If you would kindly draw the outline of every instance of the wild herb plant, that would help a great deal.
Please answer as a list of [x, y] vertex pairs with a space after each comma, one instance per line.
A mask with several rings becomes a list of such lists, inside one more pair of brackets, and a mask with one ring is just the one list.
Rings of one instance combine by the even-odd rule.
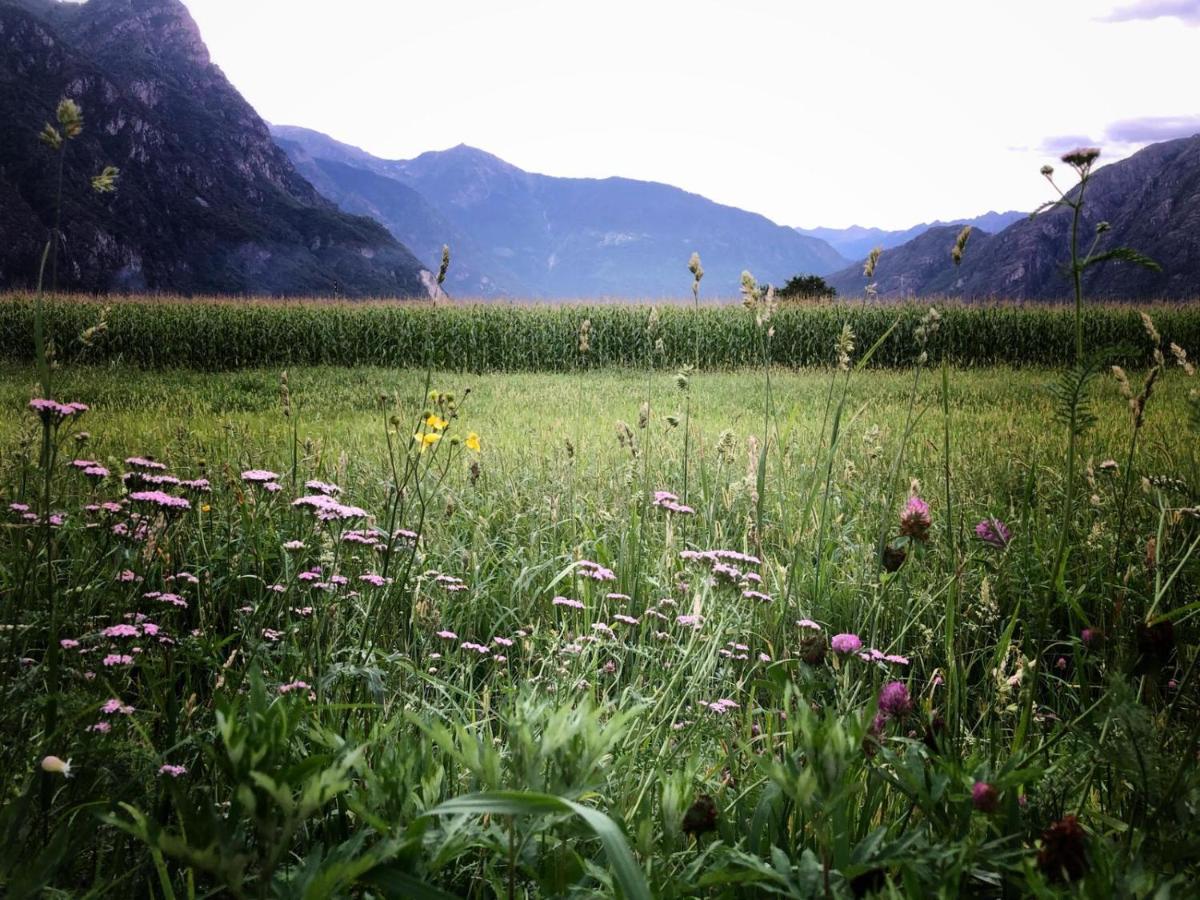
[[1159, 267], [1154, 261], [1128, 246], [1099, 251], [1099, 245], [1111, 226], [1105, 221], [1097, 222], [1092, 243], [1086, 253], [1081, 255], [1081, 241], [1084, 224], [1085, 193], [1100, 154], [1099, 148], [1079, 148], [1063, 155], [1062, 159], [1076, 174], [1077, 184], [1065, 193], [1055, 184], [1053, 166], [1043, 166], [1041, 172], [1060, 198], [1043, 204], [1032, 216], [1063, 208], [1070, 210], [1070, 271], [1074, 297], [1075, 345], [1074, 367], [1065, 374], [1055, 390], [1059, 403], [1058, 419], [1067, 429], [1068, 442], [1061, 528], [1054, 561], [1055, 589], [1061, 599], [1066, 597], [1065, 571], [1074, 512], [1078, 443], [1095, 419], [1087, 406], [1091, 383], [1104, 366], [1103, 354], [1085, 358], [1083, 323], [1083, 277], [1089, 268], [1111, 261], [1127, 262], [1157, 271]]

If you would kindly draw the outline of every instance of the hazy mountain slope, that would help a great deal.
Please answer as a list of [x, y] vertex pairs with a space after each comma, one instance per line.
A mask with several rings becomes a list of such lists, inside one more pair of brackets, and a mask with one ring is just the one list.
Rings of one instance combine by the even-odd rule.
[[[1112, 229], [1100, 239], [1099, 249], [1128, 245], [1152, 257], [1163, 267], [1161, 274], [1117, 261], [1091, 268], [1085, 275], [1085, 292], [1096, 298], [1129, 299], [1200, 298], [1200, 135], [1151, 145], [1127, 158], [1098, 169], [1092, 178], [1086, 193], [1083, 250], [1087, 249], [1098, 223], [1106, 220]], [[1067, 297], [1072, 291], [1067, 267], [1071, 211], [1061, 209], [1032, 218], [1025, 217], [995, 235], [973, 234], [961, 267], [953, 267], [949, 253], [958, 226], [937, 230], [884, 253], [875, 274], [881, 296], [898, 296], [902, 279], [905, 293], [920, 295], [952, 294], [970, 298], [1053, 299]], [[831, 276], [831, 284], [862, 291], [861, 262]]]
[[[461, 235], [458, 242], [449, 240], [454, 254], [477, 283], [487, 277], [482, 293], [545, 297], [657, 297], [686, 295], [691, 283], [685, 264], [693, 251], [701, 252], [706, 272], [703, 288], [708, 295], [735, 296], [743, 269], [750, 269], [762, 281], [780, 283], [797, 273], [826, 273], [843, 266], [846, 260], [824, 242], [770, 222], [764, 217], [723, 205], [666, 185], [621, 178], [593, 179], [558, 178], [525, 172], [486, 152], [464, 146], [398, 161], [382, 160], [316, 132], [294, 127], [273, 127], [277, 139], [301, 167], [305, 160], [330, 161], [399, 181], [416, 192]], [[428, 222], [380, 219], [414, 247], [440, 247], [442, 239]], [[346, 200], [354, 210], [380, 204], [378, 198], [360, 190]], [[344, 172], [339, 190], [347, 189]], [[417, 235], [423, 230], [431, 233], [422, 240]], [[410, 213], [429, 217], [415, 208]]]
[[[950, 251], [961, 229], [961, 225], [945, 225], [930, 228], [904, 244], [884, 251], [877, 266], [874, 278], [869, 281], [863, 275], [861, 262], [828, 276], [827, 280], [837, 291], [840, 297], [862, 296], [868, 283], [875, 284], [878, 297], [896, 298], [935, 293], [958, 294], [957, 279], [965, 265], [957, 269], [952, 264]], [[979, 229], [974, 229], [968, 244], [967, 257], [978, 254], [995, 237]]]
[[[423, 196], [402, 182], [369, 169], [326, 158], [314, 158], [295, 142], [279, 137], [278, 144], [287, 151], [298, 169], [321, 193], [347, 212], [370, 217], [385, 226], [394, 237], [413, 250], [427, 267], [434, 268], [440, 263], [442, 246], [453, 247], [453, 261], [445, 287], [452, 295], [468, 297], [514, 296], [527, 295], [530, 291], [498, 262], [486, 260], [486, 255], [468, 235], [425, 200]], [[479, 267], [486, 262], [486, 272]]]
[[901, 245], [919, 236], [932, 228], [948, 225], [961, 225], [969, 224], [976, 228], [995, 233], [1026, 216], [1028, 214], [1015, 211], [1000, 212], [990, 211], [985, 214], [968, 219], [940, 220], [919, 224], [903, 230], [889, 230], [856, 226], [840, 229], [828, 228], [796, 229], [799, 233], [823, 239], [843, 255], [851, 259], [864, 258], [875, 247], [887, 249]]
[[[264, 123], [211, 62], [196, 25], [179, 0], [91, 0], [83, 5], [45, 3], [40, 0], [0, 0], [0, 197], [7, 198], [0, 216], [5, 240], [0, 249], [0, 283], [9, 288], [30, 284], [36, 278], [37, 258], [52, 221], [54, 174], [53, 156], [36, 138], [63, 95], [77, 99], [86, 117], [83, 136], [68, 145], [64, 209], [65, 236], [59, 268], [59, 286], [97, 291], [141, 290], [188, 293], [427, 295], [429, 277], [415, 257], [374, 221], [345, 214], [316, 193], [273, 142]], [[101, 197], [90, 193], [87, 179], [108, 162], [122, 169], [117, 194]]]

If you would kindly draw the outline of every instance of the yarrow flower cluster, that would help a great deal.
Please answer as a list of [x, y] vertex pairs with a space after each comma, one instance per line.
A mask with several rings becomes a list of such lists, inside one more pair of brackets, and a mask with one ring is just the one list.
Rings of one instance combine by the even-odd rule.
[[723, 715], [731, 710], [740, 708], [740, 704], [728, 698], [721, 698], [717, 700], [708, 702], [703, 702], [702, 705], [716, 714]]
[[616, 576], [613, 571], [593, 561], [587, 560], [580, 560], [578, 564], [578, 572], [583, 576], [599, 582], [610, 582], [616, 580]]
[[78, 402], [60, 403], [51, 399], [37, 398], [29, 400], [28, 408], [39, 415], [44, 421], [57, 424], [73, 416], [81, 415], [91, 409], [88, 405]]
[[343, 520], [368, 517], [367, 511], [358, 507], [342, 504], [331, 497], [324, 494], [316, 494], [301, 497], [293, 501], [293, 507], [311, 509], [318, 520], [323, 521]]
[[128, 498], [134, 502], [155, 506], [166, 511], [186, 511], [191, 509], [191, 504], [187, 499], [172, 496], [160, 490], [144, 491], [131, 493]]
[[248, 483], [264, 484], [277, 481], [280, 476], [276, 473], [266, 470], [253, 469], [241, 472], [241, 479]]
[[695, 513], [694, 507], [680, 503], [677, 495], [668, 491], [662, 490], [655, 492], [654, 496], [653, 505], [663, 509], [668, 512], [683, 515], [691, 515]]
[[305, 485], [306, 489], [330, 496], [335, 496], [341, 493], [342, 489], [337, 485], [333, 483], [323, 482], [315, 479], [306, 481]]
[[165, 471], [167, 467], [163, 464], [154, 460], [142, 457], [131, 457], [124, 460], [126, 465], [146, 470], [159, 471]]

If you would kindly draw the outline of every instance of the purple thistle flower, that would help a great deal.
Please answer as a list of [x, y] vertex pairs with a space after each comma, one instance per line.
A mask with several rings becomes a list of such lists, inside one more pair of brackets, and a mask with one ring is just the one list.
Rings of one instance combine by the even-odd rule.
[[862, 646], [861, 638], [855, 634], [849, 633], [843, 633], [832, 636], [830, 645], [833, 650], [838, 653], [845, 654], [853, 653], [859, 651]]
[[993, 785], [978, 780], [972, 787], [972, 803], [975, 809], [985, 813], [993, 813], [999, 806], [999, 793]]
[[930, 509], [927, 503], [917, 496], [912, 496], [908, 501], [900, 517], [900, 534], [919, 540], [926, 540], [931, 523]]
[[887, 718], [902, 717], [911, 712], [913, 705], [907, 687], [903, 682], [894, 681], [884, 685], [879, 696], [879, 712]]
[[996, 549], [1003, 550], [1010, 542], [1012, 538], [1010, 529], [998, 519], [990, 518], [979, 521], [974, 530], [977, 538], [984, 543]]

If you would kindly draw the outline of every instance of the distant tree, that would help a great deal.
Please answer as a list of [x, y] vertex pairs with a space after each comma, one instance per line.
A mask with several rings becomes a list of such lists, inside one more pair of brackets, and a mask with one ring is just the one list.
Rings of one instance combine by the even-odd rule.
[[777, 292], [782, 299], [807, 299], [836, 296], [836, 290], [821, 277], [816, 275], [795, 275]]

